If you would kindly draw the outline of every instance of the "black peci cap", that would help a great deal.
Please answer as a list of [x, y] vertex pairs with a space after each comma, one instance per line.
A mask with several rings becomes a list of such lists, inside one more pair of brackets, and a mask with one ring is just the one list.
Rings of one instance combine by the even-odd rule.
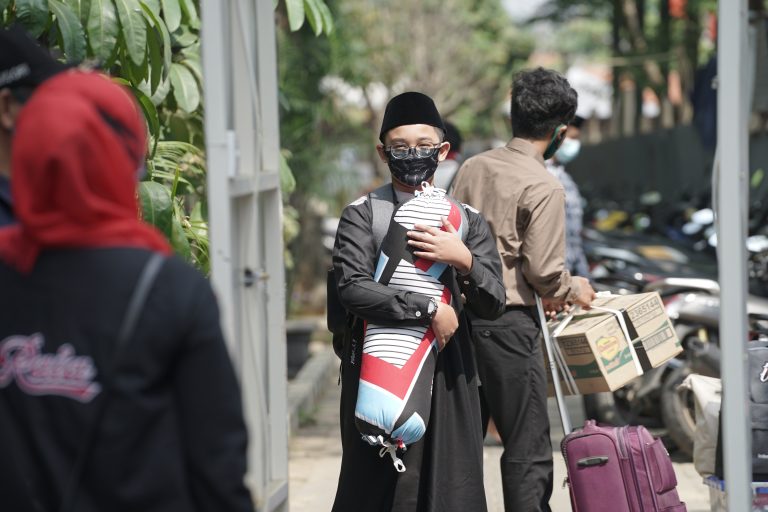
[[53, 58], [47, 50], [43, 48], [21, 28], [16, 25], [8, 29], [0, 30], [0, 88], [7, 88], [26, 87], [34, 89], [47, 79], [59, 72], [69, 67]]
[[383, 144], [386, 133], [390, 130], [399, 126], [415, 124], [423, 124], [430, 125], [445, 131], [445, 127], [433, 100], [427, 95], [417, 92], [405, 92], [391, 99], [387, 104], [382, 123], [379, 139]]

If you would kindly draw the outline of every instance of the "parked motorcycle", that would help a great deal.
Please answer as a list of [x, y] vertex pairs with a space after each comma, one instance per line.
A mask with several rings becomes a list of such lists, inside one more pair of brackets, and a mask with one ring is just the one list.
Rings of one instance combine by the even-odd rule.
[[[684, 453], [692, 454], [695, 425], [694, 406], [692, 391], [677, 388], [689, 374], [693, 373], [716, 378], [720, 378], [720, 341], [719, 337], [720, 305], [719, 288], [710, 290], [686, 293], [676, 301], [669, 304], [667, 309], [675, 325], [676, 331], [685, 349], [681, 365], [669, 372], [662, 383], [660, 406], [661, 416], [669, 436]], [[748, 340], [753, 341], [765, 336], [768, 331], [768, 300], [750, 294], [747, 299]], [[651, 289], [659, 283], [650, 284]]]

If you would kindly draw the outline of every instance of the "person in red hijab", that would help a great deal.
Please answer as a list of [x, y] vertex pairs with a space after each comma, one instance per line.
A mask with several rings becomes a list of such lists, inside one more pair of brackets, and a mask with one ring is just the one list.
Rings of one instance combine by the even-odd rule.
[[[207, 279], [174, 255], [160, 232], [140, 220], [136, 195], [137, 171], [143, 165], [146, 149], [145, 124], [131, 93], [101, 74], [69, 71], [48, 80], [34, 92], [19, 117], [13, 139], [11, 192], [18, 224], [0, 229], [0, 448], [0, 491], [3, 511], [60, 511], [63, 503], [76, 512], [121, 512], [254, 511], [251, 496], [245, 485], [247, 436], [243, 419], [239, 386], [221, 333], [217, 304]], [[159, 252], [162, 262], [129, 337], [119, 334], [140, 275]]]

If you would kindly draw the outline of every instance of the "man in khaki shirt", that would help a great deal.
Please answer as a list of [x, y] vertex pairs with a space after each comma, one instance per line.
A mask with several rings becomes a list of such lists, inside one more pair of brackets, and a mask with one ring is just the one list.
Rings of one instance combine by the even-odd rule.
[[552, 490], [552, 453], [547, 412], [547, 382], [539, 339], [540, 329], [535, 310], [535, 291], [551, 304], [574, 303], [588, 308], [595, 294], [587, 279], [570, 275], [565, 268], [565, 195], [563, 187], [545, 168], [544, 161], [552, 156], [564, 138], [567, 126], [575, 114], [577, 96], [564, 77], [553, 71], [539, 68], [518, 74], [513, 83], [511, 112], [514, 137], [506, 146], [485, 152], [466, 161], [456, 177], [453, 192], [455, 198], [481, 211], [491, 228], [503, 265], [503, 278], [506, 290], [506, 311], [497, 321], [472, 319], [472, 332], [476, 350], [484, 408], [482, 424], [487, 425], [489, 415], [493, 418], [505, 447], [501, 460], [502, 482], [506, 511], [551, 511], [548, 503]]

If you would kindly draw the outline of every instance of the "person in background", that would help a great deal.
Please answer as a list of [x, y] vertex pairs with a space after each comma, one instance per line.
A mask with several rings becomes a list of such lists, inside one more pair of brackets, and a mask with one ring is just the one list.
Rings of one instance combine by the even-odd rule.
[[460, 133], [455, 125], [449, 122], [444, 120], [445, 130], [445, 139], [450, 145], [450, 149], [445, 158], [438, 165], [434, 178], [434, 186], [448, 191], [452, 184], [456, 173], [461, 165], [462, 159], [461, 153], [463, 140]]
[[547, 407], [547, 383], [540, 341], [541, 331], [536, 310], [535, 293], [552, 304], [573, 303], [589, 308], [595, 294], [587, 279], [571, 275], [565, 267], [565, 196], [562, 185], [546, 171], [544, 161], [552, 157], [563, 141], [567, 127], [575, 115], [577, 96], [566, 79], [554, 71], [539, 68], [519, 73], [513, 81], [511, 106], [512, 140], [505, 146], [484, 152], [469, 159], [463, 164], [456, 177], [453, 192], [456, 199], [480, 210], [490, 224], [503, 265], [503, 275], [506, 292], [506, 307], [503, 316], [491, 321], [470, 317], [481, 385], [481, 396], [484, 401], [483, 420], [487, 426], [489, 416], [493, 418], [505, 448], [500, 461], [505, 508], [509, 512], [529, 512], [550, 511], [549, 502], [553, 486], [553, 464]]
[[565, 192], [566, 252], [566, 267], [572, 275], [589, 277], [589, 269], [582, 242], [583, 220], [583, 212], [582, 199], [578, 187], [565, 167], [577, 157], [581, 148], [581, 128], [585, 119], [577, 115], [569, 124], [562, 144], [551, 159], [546, 161], [547, 170], [560, 181]]
[[[68, 512], [252, 512], [255, 506], [245, 485], [247, 437], [242, 411], [240, 390], [222, 334], [216, 301], [208, 279], [172, 253], [162, 233], [140, 220], [137, 201], [137, 170], [143, 168], [147, 147], [146, 124], [132, 93], [102, 74], [73, 71], [57, 75], [41, 85], [22, 110], [15, 125], [11, 165], [16, 224], [0, 228], [0, 416], [0, 488], [4, 511], [57, 512], [68, 504]], [[128, 306], [149, 261], [159, 269], [141, 309]], [[133, 330], [125, 328], [128, 310], [138, 312]]]
[[52, 76], [67, 68], [57, 61], [22, 29], [14, 26], [8, 29], [0, 30], [0, 227], [14, 223], [10, 184], [11, 140], [18, 115], [22, 107], [36, 87]]

